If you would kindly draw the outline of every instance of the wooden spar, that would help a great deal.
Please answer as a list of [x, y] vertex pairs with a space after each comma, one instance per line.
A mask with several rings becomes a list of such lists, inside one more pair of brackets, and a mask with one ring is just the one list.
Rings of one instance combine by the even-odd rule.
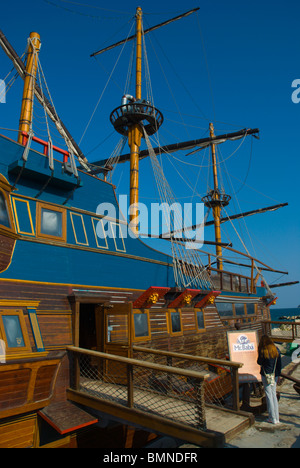
[[[161, 27], [170, 24], [170, 23], [188, 16], [197, 11], [201, 8], [197, 7], [185, 13], [159, 24], [148, 29], [144, 31], [144, 35]], [[90, 55], [92, 57], [96, 56], [102, 53], [112, 49], [129, 41], [135, 39], [136, 35], [133, 35], [126, 39], [120, 41], [112, 45], [98, 51]]]
[[[256, 263], [258, 263], [269, 269], [269, 271], [276, 272], [278, 272], [278, 271], [270, 267], [266, 264], [259, 260], [253, 257], [246, 253], [242, 252], [239, 251], [230, 247], [228, 247], [227, 250], [238, 254], [242, 256], [244, 256], [252, 260]], [[288, 272], [280, 272], [280, 273], [284, 274], [288, 274]]]
[[29, 45], [27, 58], [27, 62], [24, 81], [23, 94], [21, 109], [20, 119], [19, 124], [19, 132], [18, 141], [21, 145], [23, 141], [23, 136], [22, 132], [29, 133], [32, 123], [33, 100], [34, 96], [34, 91], [37, 71], [38, 63], [38, 54], [40, 49], [41, 43], [39, 34], [31, 31], [29, 39]]
[[[130, 226], [133, 232], [138, 235], [138, 214], [139, 168], [139, 155], [142, 133], [142, 129], [139, 124], [135, 124], [129, 129], [128, 136], [128, 141], [130, 149]], [[139, 6], [136, 13], [136, 100], [141, 100], [142, 96], [142, 11]]]
[[[283, 207], [288, 206], [288, 203], [283, 203], [281, 204], [275, 205], [268, 207], [263, 208], [242, 213], [228, 217], [220, 218], [220, 222], [221, 224], [225, 222], [234, 220], [249, 216], [256, 214], [260, 214], [264, 213], [268, 211], [275, 211], [280, 208]], [[186, 231], [198, 229], [198, 228], [203, 227], [203, 224], [196, 224], [198, 225], [193, 225], [185, 228], [184, 230]], [[209, 226], [214, 225], [214, 221], [209, 221], [204, 223], [204, 227], [208, 227]], [[173, 234], [177, 232], [178, 231], [171, 231], [171, 232], [163, 234], [163, 236], [168, 236]]]
[[[34, 92], [36, 97], [42, 106], [45, 106], [47, 113], [51, 119], [55, 124], [59, 133], [61, 134], [63, 138], [67, 138], [71, 145], [81, 164], [83, 163], [87, 164], [88, 162], [86, 158], [68, 130], [57, 114], [54, 108], [47, 98], [43, 94], [40, 88], [37, 83], [35, 83]], [[12, 61], [18, 73], [24, 81], [26, 74], [26, 68], [24, 64], [2, 31], [0, 29], [0, 44], [2, 48], [6, 54]]]
[[[276, 205], [275, 205], [268, 207], [238, 214], [237, 215], [233, 215], [229, 217], [225, 217], [220, 219], [220, 223], [223, 223], [232, 220], [234, 220], [249, 216], [256, 214], [259, 214], [264, 213], [268, 211], [274, 211], [282, 207], [288, 206], [288, 203], [284, 203]], [[214, 224], [213, 220], [205, 223], [205, 226], [209, 226]], [[192, 227], [186, 229], [196, 229], [196, 226]]]
[[[140, 233], [140, 236], [145, 237], [165, 240], [170, 241], [172, 240], [176, 242], [197, 243], [209, 245], [217, 245], [217, 243], [213, 241], [199, 240], [175, 237], [171, 239], [172, 238], [167, 235], [153, 235], [144, 233]], [[219, 245], [223, 247], [232, 247], [232, 243], [224, 243], [220, 242]]]
[[[222, 242], [222, 244], [226, 250], [231, 251], [249, 259], [254, 262], [264, 266], [267, 270], [268, 271], [282, 274], [287, 275], [290, 273], [283, 271], [275, 270], [275, 269], [246, 253], [237, 250], [232, 248], [230, 244], [226, 244], [226, 247]], [[208, 255], [210, 257], [216, 257], [216, 255], [212, 253], [201, 249], [201, 253], [204, 254]], [[168, 241], [167, 235], [169, 234], [163, 234], [159, 236], [156, 237], [161, 238], [163, 239], [166, 238]], [[210, 241], [204, 241], [203, 244], [205, 244], [209, 242]], [[263, 270], [263, 268], [259, 267], [258, 270]], [[248, 265], [250, 269], [253, 266], [249, 265]]]
[[[252, 265], [249, 265], [232, 261], [231, 260], [223, 259], [224, 264], [225, 263], [243, 267], [248, 268], [253, 268]], [[270, 271], [276, 273], [284, 274], [288, 274], [288, 272], [277, 270], [272, 269], [268, 268], [260, 267], [259, 270], [266, 271]], [[285, 285], [294, 284], [299, 283], [297, 282], [295, 283], [287, 283], [282, 285]], [[278, 285], [274, 285], [274, 287], [276, 286], [280, 286]], [[231, 245], [228, 246], [231, 247]], [[216, 263], [215, 261], [214, 263]], [[271, 285], [270, 287], [272, 287]]]
[[294, 285], [299, 284], [299, 281], [295, 281], [293, 282], [281, 283], [277, 284], [269, 285], [270, 288], [276, 288], [281, 287]]
[[[166, 145], [166, 146], [152, 148], [156, 155], [161, 154], [161, 155], [173, 153], [177, 151], [191, 149], [197, 147], [208, 147], [212, 143], [219, 144], [224, 142], [228, 140], [237, 140], [249, 135], [255, 135], [259, 133], [259, 129], [244, 129], [237, 132], [219, 135], [213, 138], [209, 137], [199, 139], [191, 140], [184, 142]], [[130, 159], [130, 154], [126, 154], [119, 157], [118, 164], [126, 162]], [[94, 166], [103, 166], [107, 163], [108, 159], [103, 159], [105, 160], [100, 160], [93, 163]], [[139, 160], [149, 156], [148, 150], [142, 150], [139, 155]], [[98, 172], [96, 168], [93, 172], [94, 173]]]

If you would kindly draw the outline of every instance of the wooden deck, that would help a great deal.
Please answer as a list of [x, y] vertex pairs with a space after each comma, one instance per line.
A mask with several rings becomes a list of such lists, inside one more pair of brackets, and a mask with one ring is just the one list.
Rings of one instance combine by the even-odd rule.
[[[148, 429], [155, 430], [156, 426], [155, 421], [164, 419], [164, 430], [166, 434], [175, 435], [172, 429], [176, 425], [192, 429], [193, 437], [189, 435], [191, 431], [184, 431], [176, 436], [192, 442], [197, 443], [197, 439], [196, 434], [199, 433], [199, 445], [203, 445], [214, 446], [215, 442], [211, 442], [215, 435], [216, 446], [222, 446], [221, 440], [225, 443], [231, 440], [231, 438], [248, 428], [253, 424], [253, 416], [248, 413], [239, 412], [239, 413], [219, 407], [209, 405], [205, 405], [206, 429], [199, 427], [197, 419], [197, 410], [194, 403], [155, 392], [134, 388], [134, 408], [126, 408], [126, 418], [128, 422], [134, 424], [138, 423]], [[90, 405], [93, 399], [93, 407], [113, 416], [117, 414], [116, 408], [125, 408], [127, 404], [127, 387], [122, 385], [117, 385], [104, 382], [101, 383], [85, 378], [80, 380], [80, 388], [79, 392], [72, 392], [74, 400], [75, 393], [77, 393], [76, 401], [82, 401], [88, 398]], [[207, 441], [205, 442], [205, 433], [207, 433]], [[135, 417], [140, 414], [140, 419]], [[169, 424], [170, 432], [168, 429]]]

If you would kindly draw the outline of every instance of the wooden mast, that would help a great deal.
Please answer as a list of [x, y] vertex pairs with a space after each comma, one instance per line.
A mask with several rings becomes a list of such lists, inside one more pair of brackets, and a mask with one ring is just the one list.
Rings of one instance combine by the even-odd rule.
[[[130, 225], [132, 230], [138, 235], [138, 213], [139, 179], [139, 155], [142, 133], [142, 128], [138, 123], [129, 128], [128, 139], [130, 150]], [[142, 96], [142, 9], [138, 6], [136, 14], [136, 93], [135, 100], [141, 100]]]
[[40, 37], [38, 33], [32, 32], [31, 31], [29, 39], [29, 46], [27, 60], [24, 83], [23, 94], [20, 117], [19, 124], [19, 131], [18, 142], [22, 144], [23, 140], [22, 132], [29, 132], [31, 125], [32, 119], [33, 101], [37, 68], [37, 63], [38, 55], [41, 45]]
[[[211, 147], [212, 162], [213, 170], [214, 188], [213, 199], [214, 203], [212, 205], [213, 214], [214, 220], [215, 234], [216, 250], [218, 269], [223, 270], [222, 251], [222, 247], [220, 246], [221, 240], [221, 230], [220, 226], [221, 210], [221, 203], [217, 203], [220, 201], [220, 196], [218, 182], [218, 177], [216, 155], [215, 144], [212, 142]], [[215, 139], [214, 127], [212, 123], [210, 123], [210, 137]]]

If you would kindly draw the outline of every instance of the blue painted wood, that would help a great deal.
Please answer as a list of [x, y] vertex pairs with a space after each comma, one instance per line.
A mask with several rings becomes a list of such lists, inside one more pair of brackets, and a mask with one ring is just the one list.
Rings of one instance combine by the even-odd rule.
[[18, 240], [16, 244], [11, 265], [6, 271], [0, 274], [0, 278], [77, 285], [99, 286], [133, 289], [147, 289], [149, 285], [174, 286], [173, 267], [127, 257], [107, 254], [87, 251], [58, 246]]
[[[130, 235], [127, 224], [118, 224], [118, 218], [122, 219], [113, 185], [80, 171], [81, 185], [78, 189], [69, 191], [62, 187], [63, 177], [55, 184], [50, 185], [35, 199], [44, 184], [47, 171], [51, 174], [46, 156], [30, 149], [28, 159], [31, 169], [37, 172], [43, 168], [41, 181], [25, 170], [17, 182], [17, 192], [12, 195], [17, 199], [21, 195], [32, 199], [15, 200], [16, 212], [19, 225], [19, 232], [29, 240], [17, 240], [11, 264], [7, 270], [0, 274], [0, 278], [77, 285], [135, 289], [147, 289], [151, 286], [176, 287], [172, 263], [172, 258], [166, 254], [155, 250], [143, 243], [140, 239]], [[39, 201], [53, 203], [66, 208], [67, 218], [67, 245], [55, 245], [52, 239], [33, 242], [36, 234], [36, 206]], [[17, 162], [19, 168], [24, 148], [23, 146], [5, 137], [0, 136], [0, 170], [13, 186], [17, 175], [8, 169]], [[96, 213], [99, 203], [111, 203], [117, 220], [101, 220]], [[61, 167], [62, 163], [56, 162], [56, 168]], [[101, 237], [104, 228], [106, 238]], [[207, 289], [208, 285], [203, 284], [203, 289]], [[86, 211], [80, 213], [76, 209]], [[120, 231], [124, 239], [120, 238]], [[32, 227], [30, 221], [30, 215], [32, 220]]]
[[[29, 171], [24, 170], [17, 182], [18, 191], [13, 194], [19, 231], [27, 240], [17, 240], [11, 264], [7, 270], [0, 274], [0, 278], [69, 284], [139, 289], [147, 289], [150, 285], [175, 286], [172, 264], [172, 259], [167, 255], [152, 249], [143, 243], [139, 238], [129, 236], [127, 224], [120, 225], [115, 221], [102, 222], [96, 213], [99, 203], [110, 203], [115, 211], [116, 218], [119, 219], [119, 208], [113, 186], [85, 173], [80, 173], [82, 185], [72, 193], [68, 205], [63, 205], [70, 193], [62, 188], [63, 178], [57, 185], [53, 184], [48, 186], [38, 199], [20, 198], [20, 196], [35, 198], [45, 183], [45, 175], [51, 174], [47, 158], [42, 154], [30, 149], [26, 166], [30, 167]], [[44, 242], [56, 242], [50, 239], [39, 242], [31, 242], [36, 236], [36, 206], [39, 201], [55, 203], [60, 206], [65, 206], [67, 211], [67, 246], [50, 245]], [[8, 169], [14, 165], [20, 168], [24, 147], [5, 137], [0, 137], [0, 154], [5, 155], [1, 160], [0, 169], [12, 186], [18, 176]], [[107, 233], [106, 240], [97, 236], [97, 226], [100, 234], [103, 227]], [[39, 170], [42, 175], [41, 179], [32, 176], [33, 171], [37, 175]], [[76, 209], [88, 211], [89, 213], [76, 212]], [[121, 231], [124, 239], [118, 237]], [[32, 220], [32, 227], [30, 221], [30, 215]]]

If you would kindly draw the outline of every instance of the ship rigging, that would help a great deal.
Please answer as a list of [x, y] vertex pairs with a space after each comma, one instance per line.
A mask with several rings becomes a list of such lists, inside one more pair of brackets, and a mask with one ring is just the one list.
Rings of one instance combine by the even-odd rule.
[[[225, 190], [221, 169], [226, 159], [231, 159], [244, 142], [257, 137], [260, 130], [247, 128], [233, 132], [217, 134], [216, 121], [209, 121], [209, 136], [161, 146], [159, 135], [166, 122], [165, 113], [154, 101], [144, 36], [156, 29], [197, 13], [197, 8], [144, 31], [142, 9], [137, 7], [134, 19], [135, 35], [91, 55], [96, 56], [132, 41], [135, 45], [134, 87], [117, 98], [110, 110], [110, 123], [121, 138], [112, 156], [101, 155], [96, 163], [90, 162], [58, 115], [41, 66], [41, 36], [34, 32], [30, 34], [24, 60], [19, 57], [4, 35], [0, 33], [0, 43], [24, 82], [17, 141], [0, 134], [1, 173], [0, 178], [0, 385], [0, 446], [41, 447], [73, 447], [92, 442], [102, 448], [110, 431], [110, 418], [117, 424], [111, 438], [118, 439], [117, 429], [126, 430], [125, 447], [137, 426], [154, 432], [153, 438], [162, 433], [205, 446], [220, 446], [230, 435], [253, 424], [250, 401], [240, 402], [240, 389], [244, 378], [257, 383], [257, 377], [242, 371], [243, 364], [228, 359], [228, 334], [242, 328], [244, 332], [272, 335], [270, 309], [276, 298], [264, 277], [265, 273], [287, 275], [250, 254], [242, 235], [232, 221], [284, 207], [286, 203], [230, 214], [233, 193]], [[207, 210], [199, 228], [214, 226], [214, 240], [192, 239], [189, 231], [199, 227], [192, 219], [181, 224], [181, 208], [162, 162], [177, 150], [189, 151], [183, 162], [193, 167], [190, 156], [208, 155], [206, 167], [211, 175], [205, 187], [199, 171], [194, 188], [188, 177], [180, 176], [192, 190], [192, 200], [199, 198]], [[144, 162], [151, 165], [166, 225], [157, 236], [172, 254], [152, 248], [141, 238], [150, 235], [139, 230], [139, 207], [141, 190], [148, 190], [149, 172], [146, 185], [141, 182]], [[122, 214], [112, 179], [112, 167], [129, 161], [129, 184], [130, 204], [129, 220]], [[35, 134], [36, 100], [40, 103], [46, 125], [46, 137], [40, 138]], [[227, 237], [225, 228], [230, 223], [244, 250], [239, 252]], [[228, 158], [221, 157], [220, 144], [238, 141], [238, 146]], [[278, 339], [292, 341], [299, 333], [299, 327], [292, 323], [289, 335]], [[56, 145], [50, 129], [54, 124], [66, 148]], [[113, 207], [113, 215], [99, 212], [99, 200]], [[146, 70], [146, 96], [142, 77], [143, 65]], [[122, 154], [127, 143], [129, 154]], [[103, 430], [96, 426], [99, 418]], [[249, 414], [240, 413], [245, 407]]]

